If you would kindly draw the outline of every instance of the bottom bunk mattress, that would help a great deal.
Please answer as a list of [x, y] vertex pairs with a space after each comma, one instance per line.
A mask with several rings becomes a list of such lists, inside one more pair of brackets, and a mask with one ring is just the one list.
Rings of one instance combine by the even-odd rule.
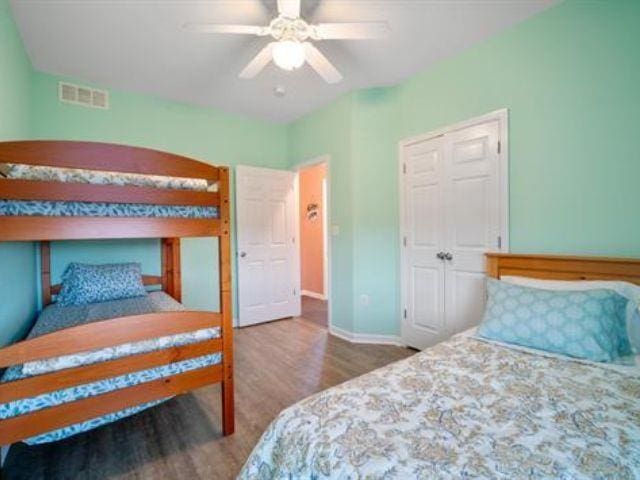
[[[5, 419], [124, 388], [220, 363], [222, 358], [221, 352], [135, 372], [7, 403], [0, 405], [0, 420]], [[74, 307], [61, 307], [54, 304], [44, 309], [27, 338], [31, 339], [54, 331], [91, 322], [126, 316], [171, 311], [180, 311], [186, 308], [163, 292], [152, 292], [146, 296]], [[199, 342], [220, 336], [220, 328], [207, 328], [192, 332], [169, 336], [71, 355], [13, 366], [6, 370], [0, 381], [8, 382], [67, 368], [95, 363], [176, 346]], [[33, 437], [24, 441], [28, 444], [47, 443], [78, 434], [132, 415], [172, 398], [168, 397], [125, 409]]]

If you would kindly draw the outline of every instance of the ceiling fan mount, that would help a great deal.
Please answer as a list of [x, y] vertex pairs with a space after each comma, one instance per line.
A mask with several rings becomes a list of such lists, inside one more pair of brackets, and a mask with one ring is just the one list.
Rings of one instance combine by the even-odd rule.
[[301, 42], [305, 41], [312, 36], [311, 27], [303, 18], [290, 18], [280, 15], [273, 19], [269, 25], [267, 34], [270, 34], [276, 41], [296, 41]]
[[274, 39], [261, 50], [238, 76], [247, 79], [254, 78], [271, 61], [284, 70], [293, 70], [300, 67], [306, 62], [328, 83], [337, 83], [343, 79], [341, 74], [312, 42], [324, 40], [346, 40], [384, 38], [389, 34], [388, 24], [384, 22], [333, 23], [310, 24], [300, 16], [300, 0], [278, 0], [278, 15], [267, 26], [196, 23], [187, 23], [184, 28], [203, 33], [249, 34], [264, 37], [270, 36]]

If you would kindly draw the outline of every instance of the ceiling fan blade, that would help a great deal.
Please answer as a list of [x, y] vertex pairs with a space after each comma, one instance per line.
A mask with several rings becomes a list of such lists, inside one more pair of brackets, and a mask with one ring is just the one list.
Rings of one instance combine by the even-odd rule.
[[206, 33], [216, 33], [239, 34], [251, 34], [261, 36], [265, 36], [269, 34], [269, 28], [263, 26], [245, 25], [223, 24], [199, 23], [185, 23], [184, 28], [195, 32]]
[[301, 0], [278, 0], [277, 2], [278, 10], [279, 14], [285, 17], [290, 18], [296, 18], [300, 17], [301, 5]]
[[306, 60], [313, 69], [328, 83], [332, 84], [340, 82], [343, 78], [341, 74], [319, 50], [312, 44], [308, 42], [303, 43]]
[[253, 59], [242, 71], [239, 75], [239, 77], [245, 79], [249, 79], [253, 78], [261, 72], [265, 67], [272, 59], [272, 54], [273, 48], [276, 42], [271, 42], [260, 51]]
[[382, 22], [337, 23], [329, 23], [319, 24], [312, 26], [313, 38], [317, 40], [340, 39], [367, 39], [386, 38], [390, 32], [388, 22]]

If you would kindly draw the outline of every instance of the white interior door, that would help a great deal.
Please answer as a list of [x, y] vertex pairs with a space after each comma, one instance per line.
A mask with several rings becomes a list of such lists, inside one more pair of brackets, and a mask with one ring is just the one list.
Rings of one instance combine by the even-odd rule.
[[445, 307], [448, 335], [461, 332], [480, 323], [484, 310], [486, 296], [485, 291], [485, 251], [500, 251], [502, 245], [501, 192], [498, 151], [500, 128], [498, 119], [454, 131], [447, 135], [447, 150], [446, 189], [447, 193], [446, 226]]
[[500, 112], [406, 142], [401, 145], [401, 158], [403, 169], [401, 185], [402, 197], [403, 250], [402, 255], [402, 297], [403, 307], [402, 334], [403, 342], [410, 346], [423, 349], [479, 323], [483, 314], [485, 302], [485, 252], [506, 250], [508, 209], [506, 156], [500, 151], [506, 140], [506, 112]]
[[404, 186], [403, 190], [404, 218], [403, 224], [405, 228], [403, 240], [404, 248], [403, 288], [405, 304], [402, 333], [404, 338], [409, 339], [408, 345], [413, 346], [432, 344], [444, 338], [446, 334], [444, 312], [444, 263], [437, 255], [445, 249], [444, 206], [444, 144], [442, 136], [407, 146], [404, 152], [404, 164], [403, 168]]
[[237, 219], [239, 307], [239, 326], [245, 326], [277, 319], [300, 315], [299, 276], [299, 263], [297, 259], [296, 223], [295, 172], [243, 166], [238, 166], [236, 170], [236, 197]]

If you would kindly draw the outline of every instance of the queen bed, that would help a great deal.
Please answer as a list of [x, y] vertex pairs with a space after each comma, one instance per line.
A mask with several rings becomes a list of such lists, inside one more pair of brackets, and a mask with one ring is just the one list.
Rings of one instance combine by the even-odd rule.
[[[458, 335], [432, 348], [306, 399], [282, 412], [267, 429], [239, 475], [240, 479], [328, 478], [337, 479], [375, 478], [396, 479], [419, 478], [498, 478], [629, 479], [640, 478], [640, 368], [634, 354], [611, 362], [597, 362], [483, 338], [475, 330]], [[510, 275], [567, 280], [621, 280], [640, 285], [640, 261], [628, 260], [527, 256], [490, 255], [487, 272], [494, 278]]]

